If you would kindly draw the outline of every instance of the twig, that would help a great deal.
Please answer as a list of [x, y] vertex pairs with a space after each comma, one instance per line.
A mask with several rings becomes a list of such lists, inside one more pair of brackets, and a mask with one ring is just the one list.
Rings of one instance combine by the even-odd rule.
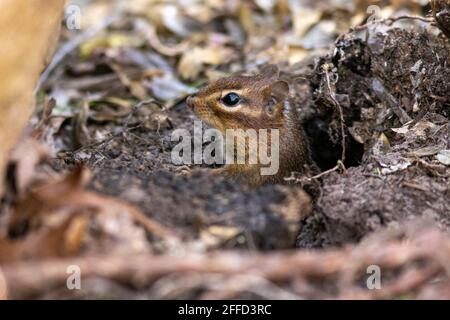
[[424, 186], [418, 185], [414, 183], [410, 182], [405, 182], [401, 183], [402, 188], [403, 187], [406, 187], [417, 190], [427, 193], [429, 193], [429, 189], [425, 188]]
[[346, 170], [344, 163], [340, 160], [338, 160], [337, 165], [334, 167], [321, 173], [310, 178], [307, 179], [311, 180], [315, 180], [320, 179], [320, 178], [338, 170], [341, 169], [344, 171]]
[[342, 142], [341, 140], [342, 147], [341, 162], [343, 163], [345, 162], [346, 148], [345, 122], [344, 115], [344, 114], [341, 106], [337, 100], [335, 95], [335, 91], [332, 88], [331, 84], [329, 71], [330, 67], [327, 63], [323, 67], [323, 69], [325, 73], [327, 83], [327, 87], [329, 92], [330, 97], [332, 100], [336, 108], [338, 109], [340, 117], [341, 127], [341, 136]]
[[378, 99], [382, 101], [386, 101], [389, 105], [390, 108], [399, 119], [402, 124], [405, 124], [413, 120], [411, 118], [407, 113], [400, 105], [394, 97], [385, 87], [382, 82], [379, 78], [375, 77], [372, 82], [373, 91]]
[[285, 181], [306, 182], [312, 182], [313, 180], [317, 180], [325, 176], [337, 171], [341, 169], [345, 172], [346, 170], [344, 163], [340, 160], [338, 160], [336, 166], [328, 170], [322, 172], [312, 177], [307, 177], [297, 178], [293, 177], [285, 178]]

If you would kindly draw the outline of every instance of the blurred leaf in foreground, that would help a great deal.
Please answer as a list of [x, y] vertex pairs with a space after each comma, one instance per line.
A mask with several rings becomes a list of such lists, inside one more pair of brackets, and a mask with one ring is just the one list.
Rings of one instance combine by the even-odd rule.
[[30, 115], [34, 101], [34, 89], [40, 74], [51, 57], [57, 38], [65, 0], [37, 0], [33, 1], [17, 0], [0, 0], [0, 49], [0, 72], [2, 76], [0, 81], [0, 194], [3, 194], [3, 180], [4, 170], [9, 151], [19, 136], [22, 129]]

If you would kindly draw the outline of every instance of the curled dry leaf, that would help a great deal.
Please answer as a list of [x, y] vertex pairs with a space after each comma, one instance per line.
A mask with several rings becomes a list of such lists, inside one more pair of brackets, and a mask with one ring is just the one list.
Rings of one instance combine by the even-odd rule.
[[47, 126], [49, 125], [50, 119], [51, 116], [53, 111], [56, 106], [56, 101], [53, 97], [45, 103], [44, 108], [42, 112], [41, 118], [38, 123], [31, 136], [37, 139], [41, 139]]
[[136, 47], [142, 45], [142, 40], [136, 37], [134, 37], [124, 34], [119, 33], [115, 33], [108, 36], [100, 36], [89, 40], [80, 45], [79, 51], [82, 58], [86, 58], [90, 56], [94, 53], [96, 49], [105, 48]]
[[289, 1], [289, 5], [291, 10], [293, 25], [293, 31], [295, 36], [299, 38], [303, 37], [307, 32], [310, 28], [319, 22], [322, 15], [322, 11], [317, 8], [306, 7], [298, 2], [294, 1]]
[[441, 147], [439, 146], [428, 146], [426, 147], [425, 147], [413, 150], [412, 151], [407, 153], [408, 156], [413, 157], [425, 157], [432, 156], [438, 154], [441, 149]]
[[391, 161], [392, 162], [383, 163], [385, 162], [379, 162], [382, 167], [381, 172], [383, 175], [387, 175], [395, 173], [406, 169], [412, 165], [412, 162], [406, 159], [400, 158], [393, 158], [391, 159], [387, 159]]
[[184, 41], [174, 46], [169, 47], [163, 44], [159, 38], [156, 31], [154, 26], [150, 24], [146, 21], [142, 19], [138, 19], [135, 24], [137, 29], [142, 33], [149, 43], [151, 47], [161, 54], [167, 56], [176, 56], [180, 54], [186, 50], [188, 46], [188, 43]]
[[420, 121], [412, 126], [412, 122], [405, 123], [403, 127], [397, 128], [391, 128], [391, 130], [400, 135], [417, 139], [426, 139], [429, 134], [437, 131], [440, 127], [432, 122], [428, 121]]
[[195, 79], [202, 72], [205, 65], [214, 65], [224, 64], [232, 60], [236, 55], [233, 49], [226, 47], [222, 45], [212, 44], [206, 47], [196, 47], [184, 53], [178, 65], [178, 72], [183, 79]]
[[167, 74], [161, 77], [155, 77], [147, 83], [148, 87], [152, 90], [153, 96], [162, 101], [173, 101], [179, 99], [195, 92], [195, 89], [184, 84], [177, 79], [173, 75]]
[[145, 100], [148, 98], [147, 95], [147, 91], [146, 89], [141, 82], [130, 78], [126, 73], [122, 67], [121, 67], [117, 64], [111, 63], [110, 66], [114, 71], [117, 75], [122, 84], [129, 89], [129, 90], [133, 96], [140, 100]]
[[391, 149], [390, 141], [389, 140], [387, 136], [383, 133], [382, 132], [372, 148], [372, 151], [375, 156], [376, 156], [388, 153]]
[[70, 216], [65, 219], [58, 225], [53, 227], [40, 229], [34, 232], [31, 232], [23, 238], [18, 240], [0, 239], [0, 262], [7, 263], [23, 260], [42, 259], [56, 257], [66, 257], [78, 252], [83, 242], [72, 242], [73, 236], [68, 233], [72, 224], [78, 213], [75, 210]]
[[14, 181], [13, 182], [15, 190], [19, 195], [23, 195], [28, 187], [32, 184], [32, 182], [37, 180], [36, 171], [36, 166], [49, 156], [48, 148], [31, 138], [21, 140], [12, 151], [11, 156], [10, 163], [14, 169], [13, 177]]

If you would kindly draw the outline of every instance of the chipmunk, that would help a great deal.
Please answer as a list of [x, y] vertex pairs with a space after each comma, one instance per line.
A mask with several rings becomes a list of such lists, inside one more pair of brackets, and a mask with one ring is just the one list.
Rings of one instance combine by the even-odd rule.
[[[267, 150], [271, 153], [277, 149], [271, 146], [272, 129], [278, 129], [279, 137], [279, 167], [277, 173], [270, 175], [261, 174], [261, 164], [226, 164], [222, 171], [228, 176], [244, 178], [251, 186], [257, 186], [269, 183], [283, 182], [285, 178], [290, 176], [292, 172], [304, 172], [307, 164], [311, 163], [310, 153], [306, 138], [300, 123], [298, 111], [291, 101], [289, 84], [285, 81], [279, 79], [279, 69], [273, 65], [268, 65], [259, 75], [251, 76], [234, 76], [218, 80], [200, 89], [197, 94], [187, 98], [187, 104], [201, 120], [217, 129], [225, 136], [227, 129], [244, 129], [236, 131], [238, 135], [249, 129], [253, 129], [257, 132], [261, 129], [267, 129], [268, 134], [267, 143]], [[245, 151], [248, 158], [249, 149], [247, 145]]]

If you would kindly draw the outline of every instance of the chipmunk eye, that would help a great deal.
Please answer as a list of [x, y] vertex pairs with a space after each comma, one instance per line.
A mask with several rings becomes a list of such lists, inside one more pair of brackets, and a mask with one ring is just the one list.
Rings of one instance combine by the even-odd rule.
[[237, 94], [233, 92], [232, 92], [230, 93], [229, 93], [222, 98], [222, 102], [227, 106], [232, 107], [237, 105], [240, 101], [240, 96]]

